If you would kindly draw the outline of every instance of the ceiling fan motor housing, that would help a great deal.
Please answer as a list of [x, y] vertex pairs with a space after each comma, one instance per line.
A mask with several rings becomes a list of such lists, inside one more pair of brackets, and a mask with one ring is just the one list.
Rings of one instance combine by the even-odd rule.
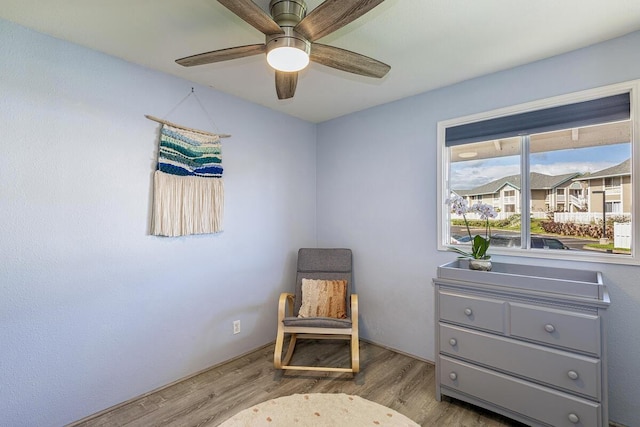
[[284, 34], [268, 35], [266, 37], [267, 54], [276, 48], [287, 47], [292, 47], [304, 51], [308, 56], [310, 53], [310, 49], [311, 43], [301, 35], [294, 31], [292, 27], [283, 27]]
[[306, 15], [306, 3], [302, 0], [271, 0], [269, 6], [271, 14], [274, 20], [283, 30], [284, 34], [267, 34], [265, 43], [269, 59], [269, 53], [276, 49], [285, 47], [290, 48], [294, 48], [304, 52], [307, 57], [310, 53], [311, 43], [303, 36], [293, 29]]
[[306, 15], [307, 6], [304, 0], [271, 0], [269, 6], [270, 13], [276, 23], [282, 27], [293, 27], [299, 23]]

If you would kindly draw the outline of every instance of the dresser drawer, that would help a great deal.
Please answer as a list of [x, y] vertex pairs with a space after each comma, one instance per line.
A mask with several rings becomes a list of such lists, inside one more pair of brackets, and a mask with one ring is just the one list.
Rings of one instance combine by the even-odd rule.
[[601, 382], [600, 370], [601, 364], [599, 359], [583, 356], [524, 342], [449, 325], [440, 325], [439, 337], [441, 353], [469, 360], [475, 363], [498, 369], [516, 375], [564, 389], [570, 392], [577, 393], [599, 400], [600, 396]]
[[445, 291], [440, 291], [439, 297], [440, 320], [501, 333], [504, 333], [505, 327], [505, 308], [506, 302], [499, 300], [449, 292]]
[[596, 315], [581, 313], [517, 303], [510, 303], [511, 310], [510, 323], [510, 334], [514, 336], [596, 355], [600, 355], [600, 318]]
[[[445, 356], [440, 356], [440, 381], [443, 388], [449, 388], [456, 391], [481, 398], [483, 400], [555, 427], [601, 427], [601, 413], [602, 409], [600, 404], [518, 379], [452, 359]], [[446, 395], [446, 389], [442, 392]]]

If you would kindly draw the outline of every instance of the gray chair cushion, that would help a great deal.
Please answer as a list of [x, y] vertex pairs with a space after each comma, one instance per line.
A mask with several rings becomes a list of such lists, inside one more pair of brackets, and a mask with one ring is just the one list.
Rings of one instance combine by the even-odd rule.
[[332, 328], [351, 328], [352, 324], [351, 319], [340, 319], [324, 317], [311, 318], [285, 317], [283, 321], [285, 326], [309, 327]]
[[352, 257], [350, 249], [318, 248], [301, 248], [298, 252], [298, 259], [297, 270], [300, 272], [339, 272], [350, 273], [352, 268]]

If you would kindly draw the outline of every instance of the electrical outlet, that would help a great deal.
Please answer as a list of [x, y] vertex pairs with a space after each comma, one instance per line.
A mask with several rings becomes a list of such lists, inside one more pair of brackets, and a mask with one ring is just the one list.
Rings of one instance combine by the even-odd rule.
[[233, 323], [233, 334], [239, 334], [241, 331], [241, 324], [240, 320], [235, 320]]

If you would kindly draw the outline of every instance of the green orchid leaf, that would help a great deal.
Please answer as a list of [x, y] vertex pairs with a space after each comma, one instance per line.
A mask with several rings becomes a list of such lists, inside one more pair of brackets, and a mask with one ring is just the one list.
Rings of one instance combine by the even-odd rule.
[[460, 249], [459, 248], [450, 246], [447, 249], [453, 252], [455, 252], [459, 254], [464, 257], [469, 258], [473, 258], [473, 255]]
[[472, 247], [472, 256], [476, 259], [480, 259], [485, 257], [488, 250], [490, 244], [490, 240], [486, 239], [479, 235], [476, 235], [473, 240]]

